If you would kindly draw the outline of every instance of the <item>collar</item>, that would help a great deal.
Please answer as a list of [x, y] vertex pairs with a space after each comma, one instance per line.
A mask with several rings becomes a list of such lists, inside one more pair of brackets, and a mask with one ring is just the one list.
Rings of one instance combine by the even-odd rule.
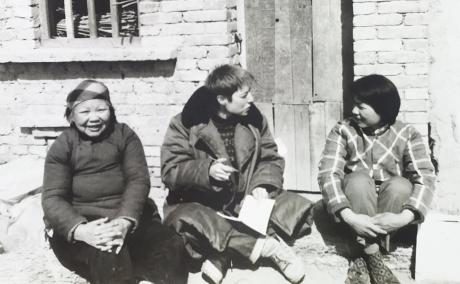
[[386, 132], [389, 128], [389, 126], [390, 125], [386, 124], [380, 128], [374, 129], [370, 127], [365, 128], [361, 128], [362, 132], [367, 135], [370, 136], [379, 136]]
[[[216, 95], [210, 90], [204, 86], [198, 89], [194, 92], [186, 103], [182, 111], [181, 121], [184, 126], [189, 129], [194, 126], [201, 124], [208, 124], [211, 119], [214, 115], [216, 107]], [[256, 106], [252, 104], [248, 112], [247, 116], [241, 116], [235, 117], [238, 123], [245, 125], [252, 125], [260, 130], [262, 129], [262, 123], [263, 119], [262, 115]]]

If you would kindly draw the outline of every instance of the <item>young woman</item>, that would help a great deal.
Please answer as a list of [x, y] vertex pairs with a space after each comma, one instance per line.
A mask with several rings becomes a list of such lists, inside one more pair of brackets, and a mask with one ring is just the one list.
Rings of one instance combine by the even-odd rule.
[[348, 283], [361, 283], [370, 277], [372, 283], [400, 283], [382, 260], [379, 247], [379, 238], [412, 223], [423, 221], [433, 197], [435, 176], [433, 167], [424, 142], [419, 132], [413, 127], [396, 120], [400, 106], [400, 98], [396, 87], [389, 79], [380, 75], [369, 75], [356, 80], [352, 86], [352, 94], [354, 102], [352, 117], [337, 123], [328, 136], [320, 164], [318, 181], [322, 190], [324, 205], [337, 222], [344, 222], [356, 233], [357, 239], [362, 245], [360, 256], [353, 261], [348, 274]]
[[137, 135], [127, 125], [117, 122], [114, 109], [110, 101], [108, 88], [102, 83], [91, 80], [84, 80], [68, 95], [65, 115], [70, 123], [70, 128], [64, 131], [53, 144], [46, 157], [42, 201], [50, 244], [61, 264], [93, 283], [136, 283], [142, 280], [153, 281], [157, 283], [186, 283], [187, 277], [184, 262], [185, 251], [181, 238], [160, 223], [154, 203], [147, 200], [150, 187], [149, 175], [142, 144]]
[[[253, 103], [254, 99], [250, 91], [254, 78], [249, 72], [238, 66], [225, 64], [217, 67], [208, 75], [205, 85], [196, 90], [185, 105], [181, 113], [172, 118], [161, 149], [162, 179], [170, 191], [165, 208], [165, 223], [172, 227], [186, 239], [188, 252], [196, 259], [205, 258], [202, 268], [203, 276], [215, 283], [221, 283], [225, 276], [227, 270], [233, 261], [239, 262], [242, 258], [255, 263], [260, 259], [269, 259], [291, 283], [300, 283], [305, 275], [304, 264], [291, 247], [282, 240], [291, 241], [310, 233], [312, 202], [292, 192], [283, 191], [283, 182], [284, 160], [277, 152], [277, 147], [268, 128], [268, 122]], [[225, 219], [217, 212], [224, 212], [228, 215], [238, 216], [245, 196], [250, 195], [257, 199], [271, 199], [275, 201], [268, 225], [267, 237], [245, 226]]]

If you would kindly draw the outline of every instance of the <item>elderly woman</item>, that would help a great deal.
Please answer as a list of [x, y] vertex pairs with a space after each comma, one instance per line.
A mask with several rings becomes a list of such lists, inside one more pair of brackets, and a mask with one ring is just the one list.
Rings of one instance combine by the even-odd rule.
[[184, 249], [182, 240], [171, 230], [162, 225], [158, 216], [155, 205], [148, 198], [150, 186], [149, 175], [142, 144], [137, 135], [127, 125], [117, 122], [114, 109], [110, 101], [108, 88], [102, 83], [91, 80], [84, 80], [68, 95], [65, 115], [71, 126], [60, 135], [50, 149], [46, 158], [42, 202], [50, 245], [62, 265], [93, 283], [136, 283], [142, 280], [153, 281], [157, 283], [185, 283], [187, 278], [184, 262]]

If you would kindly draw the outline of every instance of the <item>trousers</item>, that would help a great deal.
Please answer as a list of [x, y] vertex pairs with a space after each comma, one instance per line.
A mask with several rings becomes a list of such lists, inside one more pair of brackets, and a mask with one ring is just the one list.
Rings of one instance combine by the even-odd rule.
[[[193, 258], [198, 259], [204, 256], [206, 257], [211, 254], [224, 252], [233, 255], [237, 255], [253, 262], [256, 260], [257, 254], [253, 249], [258, 238], [263, 237], [248, 227], [238, 222], [230, 221], [217, 214], [216, 210], [196, 202], [189, 202], [172, 205], [167, 205], [165, 209], [165, 224], [174, 228], [176, 232], [182, 236], [185, 241], [187, 250]], [[287, 241], [294, 240], [310, 233], [313, 220], [312, 213], [312, 209], [313, 205], [311, 201], [297, 194], [284, 191], [274, 198], [275, 204], [269, 220], [268, 235], [276, 234]]]
[[173, 283], [186, 283], [188, 275], [186, 264], [186, 254], [182, 240], [174, 231], [160, 223], [160, 220], [152, 217], [147, 217], [142, 220], [134, 232], [126, 236], [125, 243], [118, 254], [101, 251], [83, 242], [78, 241], [73, 243], [68, 242], [64, 237], [56, 234], [49, 239], [52, 250], [62, 265], [68, 269], [75, 272], [93, 284], [119, 284], [136, 283], [141, 280], [147, 280], [156, 283], [168, 284]]
[[350, 202], [352, 210], [356, 213], [361, 214], [365, 214], [369, 216], [373, 216], [379, 213], [387, 212], [396, 213], [400, 213], [403, 205], [410, 197], [412, 190], [412, 184], [406, 179], [402, 177], [394, 177], [381, 183], [377, 192], [374, 180], [366, 174], [359, 172], [353, 172], [345, 176], [343, 187], [344, 192]]

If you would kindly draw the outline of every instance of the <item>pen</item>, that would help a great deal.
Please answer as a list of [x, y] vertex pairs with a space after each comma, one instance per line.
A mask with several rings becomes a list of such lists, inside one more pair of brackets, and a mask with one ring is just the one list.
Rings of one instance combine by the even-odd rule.
[[[210, 159], [218, 163], [222, 163], [228, 159], [224, 157], [220, 158], [215, 158], [211, 156], [208, 157], [212, 158]], [[238, 172], [240, 171], [230, 166], [228, 167], [230, 167], [232, 172]]]

